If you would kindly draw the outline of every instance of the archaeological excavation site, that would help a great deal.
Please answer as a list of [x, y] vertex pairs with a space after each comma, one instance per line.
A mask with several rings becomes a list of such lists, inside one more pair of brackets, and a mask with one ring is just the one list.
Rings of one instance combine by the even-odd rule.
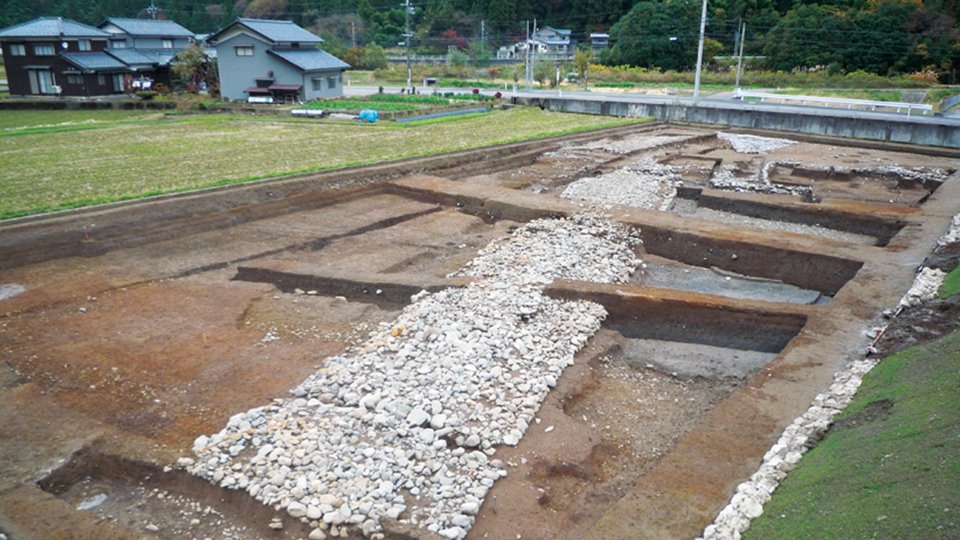
[[925, 260], [956, 233], [960, 203], [960, 150], [656, 121], [13, 219], [0, 223], [0, 530], [10, 538], [185, 539], [652, 539], [736, 538], [848, 401], [884, 344], [881, 329], [914, 297], [923, 296]]

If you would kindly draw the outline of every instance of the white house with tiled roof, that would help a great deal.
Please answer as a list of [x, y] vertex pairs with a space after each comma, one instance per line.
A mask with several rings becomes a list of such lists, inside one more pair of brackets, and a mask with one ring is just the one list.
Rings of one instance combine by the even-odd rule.
[[231, 100], [274, 101], [304, 101], [321, 98], [343, 95], [343, 72], [351, 66], [318, 48], [323, 40], [292, 22], [241, 18], [208, 38], [208, 42], [216, 45], [221, 95]]

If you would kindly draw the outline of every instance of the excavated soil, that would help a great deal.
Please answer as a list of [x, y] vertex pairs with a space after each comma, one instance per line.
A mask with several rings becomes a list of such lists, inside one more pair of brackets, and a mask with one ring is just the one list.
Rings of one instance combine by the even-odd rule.
[[[443, 176], [412, 175], [314, 196], [299, 183], [288, 211], [274, 199], [254, 201], [242, 210], [216, 201], [230, 190], [1, 225], [0, 235], [12, 241], [43, 228], [32, 248], [9, 248], [0, 282], [0, 531], [12, 538], [306, 538], [307, 526], [245, 495], [207, 484], [174, 469], [178, 457], [190, 457], [193, 439], [219, 431], [233, 415], [283, 397], [330, 358], [361, 342], [381, 324], [392, 320], [414, 292], [463, 284], [447, 276], [475, 257], [479, 249], [534, 217], [569, 214], [591, 203], [560, 198], [565, 186], [649, 159], [676, 167], [685, 185], [703, 190], [735, 207], [723, 221], [618, 205], [603, 205], [612, 218], [640, 229], [649, 253], [649, 272], [622, 286], [563, 285], [566, 296], [586, 295], [616, 313], [564, 373], [519, 445], [497, 449], [509, 474], [490, 490], [468, 538], [693, 538], [708, 524], [774, 440], [847, 361], [862, 355], [882, 310], [894, 306], [958, 208], [960, 158], [859, 148], [854, 141], [802, 142], [763, 154], [739, 154], [712, 129], [659, 126], [573, 141], [545, 143], [539, 154], [504, 165], [493, 160], [438, 170]], [[894, 321], [879, 345], [883, 354], [955, 325], [960, 308], [948, 299], [905, 314]], [[767, 230], [737, 216], [752, 213], [787, 216], [831, 215], [831, 225], [863, 232], [862, 222], [878, 223], [877, 243], [851, 237], [823, 237], [806, 230]], [[771, 181], [809, 189], [810, 198], [742, 191], [710, 185], [723, 166], [733, 166], [737, 177], [750, 178], [768, 167]], [[936, 168], [949, 180], [920, 185], [879, 174], [848, 174], [843, 171], [883, 166]], [[426, 531], [398, 521], [386, 525], [391, 535], [428, 538]], [[97, 220], [94, 238], [74, 239], [73, 219]], [[52, 240], [65, 255], [43, 261], [35, 252]], [[203, 216], [177, 217], [172, 205], [203, 207]]]

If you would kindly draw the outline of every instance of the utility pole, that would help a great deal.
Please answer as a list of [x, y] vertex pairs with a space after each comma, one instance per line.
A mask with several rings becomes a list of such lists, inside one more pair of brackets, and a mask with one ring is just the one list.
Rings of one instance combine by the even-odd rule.
[[151, 5], [146, 10], [153, 20], [156, 20], [158, 14], [161, 10], [162, 9], [155, 6], [153, 1], [151, 1]]
[[528, 55], [530, 66], [528, 70], [529, 77], [528, 86], [528, 90], [532, 90], [533, 80], [534, 82], [535, 58], [535, 38], [533, 37], [537, 31], [537, 26], [536, 19], [534, 19], [533, 26], [533, 33], [530, 38], [528, 48]]
[[357, 48], [356, 47], [355, 23], [351, 22], [351, 31], [353, 48]]
[[409, 94], [411, 90], [411, 69], [410, 46], [410, 42], [413, 34], [410, 31], [410, 14], [413, 8], [410, 5], [410, 0], [405, 0], [405, 33], [403, 34], [405, 39], [407, 75], [406, 90]]
[[741, 23], [740, 36], [740, 44], [736, 80], [735, 86], [735, 90], [739, 90], [740, 86], [740, 81], [742, 64], [744, 51], [745, 35], [746, 28], [745, 23]]
[[530, 22], [526, 20], [526, 47], [524, 59], [525, 61], [525, 83], [528, 91], [531, 90], [530, 74], [531, 72], [530, 68], [531, 48]]
[[482, 46], [485, 51], [486, 48], [485, 27], [485, 20], [481, 20], [481, 40]]
[[693, 100], [694, 106], [698, 105], [699, 97], [699, 90], [701, 77], [704, 39], [707, 8], [707, 0], [703, 0], [700, 30], [698, 52], [696, 69], [694, 95]]

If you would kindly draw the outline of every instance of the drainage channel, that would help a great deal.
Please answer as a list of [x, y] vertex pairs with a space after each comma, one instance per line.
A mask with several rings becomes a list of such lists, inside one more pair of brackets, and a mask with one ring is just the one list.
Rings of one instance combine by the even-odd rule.
[[783, 283], [779, 280], [753, 277], [727, 271], [714, 267], [708, 268], [681, 263], [657, 256], [646, 255], [644, 268], [633, 275], [630, 282], [634, 284], [742, 299], [775, 302], [821, 305], [828, 303], [831, 297], [817, 290], [806, 289]]

